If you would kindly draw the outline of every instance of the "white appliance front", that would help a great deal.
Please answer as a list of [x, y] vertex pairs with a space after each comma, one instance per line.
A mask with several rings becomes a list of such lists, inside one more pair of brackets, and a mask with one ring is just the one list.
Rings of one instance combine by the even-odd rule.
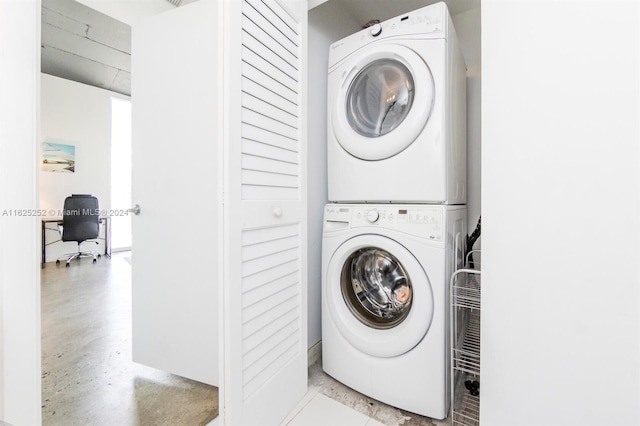
[[325, 209], [323, 240], [322, 325], [323, 343], [323, 369], [330, 375], [359, 392], [386, 403], [418, 414], [440, 419], [446, 417], [449, 407], [448, 281], [455, 267], [463, 262], [466, 210], [465, 206], [415, 205], [328, 204]]
[[454, 29], [445, 4], [439, 3], [386, 21], [375, 28], [363, 30], [333, 44], [329, 56], [328, 91], [328, 160], [329, 200], [336, 202], [387, 202], [465, 204], [466, 200], [466, 70]]

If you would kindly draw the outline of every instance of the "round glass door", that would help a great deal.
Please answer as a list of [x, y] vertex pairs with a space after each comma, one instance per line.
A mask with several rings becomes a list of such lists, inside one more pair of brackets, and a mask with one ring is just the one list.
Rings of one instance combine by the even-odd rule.
[[[425, 337], [432, 323], [434, 310], [434, 297], [429, 278], [425, 270], [409, 248], [392, 239], [378, 234], [362, 234], [351, 238], [334, 248], [323, 279], [323, 305], [328, 313], [326, 318], [332, 322], [349, 344], [361, 351], [375, 357], [391, 357], [400, 355], [412, 349]], [[426, 253], [421, 246], [416, 246], [422, 256]]]
[[434, 104], [435, 92], [434, 80], [430, 69], [420, 55], [403, 45], [391, 43], [374, 44], [364, 49], [355, 57], [333, 72], [330, 80], [337, 79], [330, 93], [330, 120], [332, 129], [338, 143], [351, 155], [362, 160], [381, 160], [397, 155], [413, 143], [423, 130], [430, 116]]
[[402, 322], [407, 316], [411, 308], [413, 297], [413, 291], [410, 278], [400, 262], [392, 255], [384, 250], [372, 247], [367, 247], [354, 252], [344, 264], [341, 276], [341, 290], [345, 302], [353, 314], [365, 325], [379, 329], [386, 329], [394, 327]]
[[411, 109], [415, 92], [414, 82], [410, 71], [404, 64], [394, 59], [380, 59], [372, 62], [357, 74], [348, 90], [347, 99], [347, 119], [351, 127], [359, 134], [366, 137], [377, 137], [387, 134], [399, 126], [406, 117]]

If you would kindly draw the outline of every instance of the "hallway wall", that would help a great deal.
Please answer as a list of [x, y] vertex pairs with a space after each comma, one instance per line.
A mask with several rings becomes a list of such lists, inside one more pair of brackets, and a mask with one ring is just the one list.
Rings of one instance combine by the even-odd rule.
[[633, 1], [594, 1], [590, 2], [554, 1], [552, 11], [535, 0], [513, 2], [482, 0], [483, 97], [482, 102], [483, 163], [482, 358], [481, 425], [639, 425], [640, 375], [640, 261], [640, 134], [638, 120], [640, 113], [640, 3]]

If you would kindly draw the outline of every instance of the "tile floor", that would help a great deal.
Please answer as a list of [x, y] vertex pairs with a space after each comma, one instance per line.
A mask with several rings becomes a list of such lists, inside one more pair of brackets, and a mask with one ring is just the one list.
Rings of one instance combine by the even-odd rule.
[[315, 389], [310, 389], [298, 406], [292, 413], [290, 418], [286, 419], [282, 424], [289, 426], [324, 426], [328, 425], [361, 426], [379, 426], [384, 424], [330, 398]]
[[335, 426], [369, 426], [374, 425], [397, 426], [443, 426], [451, 424], [448, 420], [435, 420], [398, 409], [363, 395], [346, 386], [324, 373], [320, 361], [313, 364], [309, 368], [308, 391], [304, 398], [283, 422], [282, 426], [312, 426], [316, 425]]

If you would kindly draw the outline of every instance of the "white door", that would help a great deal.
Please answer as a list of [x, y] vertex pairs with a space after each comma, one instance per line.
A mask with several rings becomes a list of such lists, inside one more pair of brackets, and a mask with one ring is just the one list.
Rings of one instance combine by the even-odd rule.
[[218, 191], [219, 153], [217, 117], [217, 77], [216, 9], [208, 2], [199, 2], [154, 16], [132, 26], [132, 98], [133, 120], [132, 156], [133, 172], [132, 200], [141, 207], [140, 214], [133, 217], [132, 263], [133, 267], [133, 361], [209, 384], [218, 385], [218, 271], [220, 267], [218, 244], [219, 198]]
[[225, 172], [224, 349], [225, 366], [221, 403], [222, 418], [226, 424], [240, 425], [279, 424], [307, 391], [306, 219], [305, 169], [306, 55], [307, 10], [306, 1], [248, 0], [229, 0], [224, 2], [225, 48], [225, 137]]

